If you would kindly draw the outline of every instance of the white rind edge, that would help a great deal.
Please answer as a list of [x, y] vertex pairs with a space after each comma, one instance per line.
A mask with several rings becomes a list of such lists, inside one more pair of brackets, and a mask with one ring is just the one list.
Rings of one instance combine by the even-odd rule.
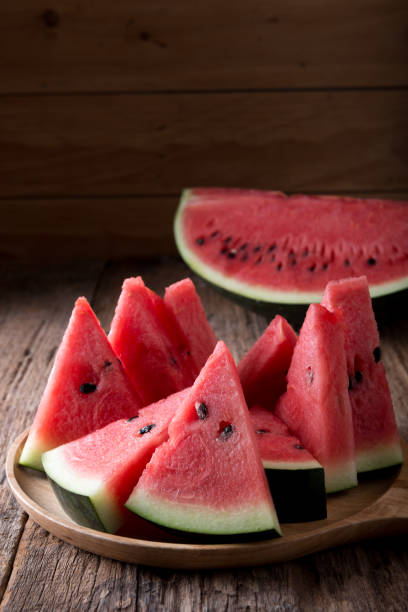
[[[249, 285], [236, 279], [230, 278], [201, 261], [189, 248], [183, 236], [181, 218], [185, 207], [190, 198], [191, 190], [186, 188], [182, 193], [181, 199], [174, 218], [174, 233], [176, 245], [182, 258], [189, 267], [200, 276], [209, 282], [223, 289], [248, 299], [268, 303], [301, 304], [320, 303], [324, 291], [318, 292], [290, 291], [274, 290], [259, 286]], [[402, 279], [368, 287], [372, 298], [379, 297], [397, 292], [408, 288], [408, 276]]]
[[388, 467], [399, 464], [403, 462], [403, 457], [401, 445], [398, 438], [394, 443], [378, 445], [372, 449], [364, 451], [357, 451], [356, 456], [357, 473], [362, 473]]
[[300, 462], [276, 461], [262, 460], [263, 465], [264, 469], [279, 470], [302, 470], [319, 469], [323, 469], [323, 466], [316, 460], [311, 460]]
[[170, 502], [162, 498], [155, 496], [140, 488], [136, 487], [127, 501], [125, 505], [128, 509], [148, 520], [175, 530], [211, 535], [235, 535], [273, 530], [282, 535], [278, 520], [275, 511], [271, 511], [270, 505], [265, 503], [254, 506], [245, 505], [238, 508], [226, 509], [216, 509], [209, 507], [190, 504]]

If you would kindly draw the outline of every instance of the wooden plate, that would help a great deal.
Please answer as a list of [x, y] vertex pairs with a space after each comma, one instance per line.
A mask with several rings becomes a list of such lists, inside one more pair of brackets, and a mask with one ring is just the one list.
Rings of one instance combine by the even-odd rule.
[[39, 472], [19, 467], [18, 462], [27, 434], [26, 431], [18, 437], [9, 450], [6, 467], [7, 477], [14, 495], [33, 520], [57, 537], [84, 550], [122, 561], [161, 567], [194, 569], [248, 566], [288, 560], [331, 547], [368, 538], [408, 532], [408, 445], [402, 441], [405, 464], [401, 467], [385, 470], [377, 477], [365, 477], [358, 487], [338, 494], [330, 495], [328, 499], [328, 518], [320, 521], [282, 525], [284, 537], [271, 540], [231, 544], [212, 544], [208, 545], [145, 540], [111, 535], [76, 525], [62, 510], [45, 476]]

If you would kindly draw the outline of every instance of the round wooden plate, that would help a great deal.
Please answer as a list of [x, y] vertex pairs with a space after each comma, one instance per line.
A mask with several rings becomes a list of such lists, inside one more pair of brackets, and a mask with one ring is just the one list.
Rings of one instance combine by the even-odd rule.
[[122, 561], [160, 567], [195, 569], [231, 567], [258, 565], [288, 560], [335, 546], [367, 538], [408, 532], [408, 445], [402, 440], [404, 463], [401, 467], [385, 470], [380, 474], [365, 477], [356, 488], [328, 497], [328, 518], [320, 521], [282, 525], [283, 537], [271, 540], [229, 544], [198, 544], [155, 541], [110, 535], [77, 525], [62, 510], [45, 476], [41, 473], [17, 465], [27, 435], [26, 431], [13, 442], [7, 457], [6, 471], [9, 484], [16, 498], [32, 519], [55, 536], [82, 549], [107, 557]]

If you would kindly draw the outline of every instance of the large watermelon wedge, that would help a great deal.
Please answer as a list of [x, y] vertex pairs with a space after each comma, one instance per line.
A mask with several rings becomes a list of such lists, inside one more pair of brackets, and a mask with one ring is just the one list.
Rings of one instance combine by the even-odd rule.
[[251, 408], [255, 403], [272, 409], [277, 399], [286, 389], [286, 377], [290, 364], [297, 337], [289, 323], [281, 316], [277, 314], [263, 333], [243, 357], [237, 367], [247, 404]]
[[151, 521], [179, 531], [210, 536], [267, 535], [281, 533], [260, 457], [253, 428], [233, 359], [224, 343], [219, 342], [194, 384], [191, 392], [177, 412], [169, 427], [169, 440], [156, 450], [126, 504], [129, 509]]
[[260, 302], [305, 303], [320, 301], [325, 286], [329, 280], [366, 274], [372, 296], [385, 295], [408, 287], [408, 203], [372, 199], [368, 200], [340, 197], [293, 195], [289, 197], [281, 193], [231, 189], [202, 189], [187, 189], [183, 194], [175, 219], [174, 227], [176, 243], [182, 257], [197, 274], [231, 294]]
[[330, 282], [327, 286], [321, 303], [330, 310], [340, 309], [344, 326], [345, 348], [349, 381], [349, 394], [352, 408], [357, 469], [358, 472], [365, 472], [397, 464], [402, 462], [402, 452], [391, 397], [381, 356], [380, 339], [373, 311], [366, 277], [359, 277]]
[[41, 454], [50, 449], [87, 434], [115, 420], [136, 414], [141, 406], [141, 401], [129, 381], [93, 311], [85, 298], [81, 297], [76, 301], [74, 309], [60, 346], [56, 355], [54, 364], [20, 459], [20, 464], [42, 471]]
[[187, 354], [181, 355], [180, 342], [183, 343], [180, 328], [170, 327], [174, 317], [161, 302], [159, 296], [155, 296], [144, 284], [142, 278], [125, 279], [109, 334], [109, 339], [115, 351], [119, 356], [130, 379], [142, 400], [143, 404], [147, 405], [191, 385], [194, 379], [193, 371], [186, 363]]
[[352, 414], [348, 391], [348, 380], [344, 347], [344, 337], [340, 314], [330, 312], [318, 304], [312, 304], [309, 308], [296, 345], [288, 375], [288, 388], [278, 401], [275, 412], [287, 425], [291, 431], [324, 467], [326, 491], [331, 493], [357, 485], [355, 461]]
[[179, 406], [190, 390], [186, 389], [158, 402], [140, 410], [138, 415], [116, 421], [88, 435], [44, 453], [42, 459], [44, 468], [56, 494], [67, 514], [81, 525], [104, 531], [115, 533], [129, 517], [124, 505], [156, 447], [167, 439], [168, 424]]
[[263, 464], [278, 516], [280, 522], [303, 522], [323, 519], [327, 517], [326, 506], [326, 495], [324, 477], [324, 469], [302, 444], [299, 440], [291, 434], [288, 428], [275, 414], [261, 406], [253, 406], [250, 412]]

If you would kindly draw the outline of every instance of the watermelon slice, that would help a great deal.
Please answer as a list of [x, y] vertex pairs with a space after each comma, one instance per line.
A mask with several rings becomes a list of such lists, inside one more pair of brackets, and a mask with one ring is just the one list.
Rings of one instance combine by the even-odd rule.
[[114, 349], [120, 358], [129, 377], [145, 406], [191, 385], [194, 379], [190, 368], [185, 366], [185, 360], [181, 355], [179, 342], [174, 340], [178, 330], [169, 333], [169, 318], [162, 311], [158, 312], [157, 302], [152, 299], [152, 292], [146, 288], [141, 277], [125, 279], [112, 323], [109, 335], [109, 339]]
[[261, 406], [252, 406], [250, 413], [262, 460], [279, 520], [281, 522], [300, 522], [324, 519], [327, 515], [326, 506], [326, 496], [323, 467], [290, 432], [287, 426], [269, 410]]
[[200, 276], [234, 296], [260, 302], [307, 303], [320, 301], [325, 286], [329, 280], [366, 274], [372, 296], [385, 295], [408, 287], [408, 203], [373, 199], [367, 200], [345, 197], [292, 195], [288, 197], [282, 193], [232, 189], [206, 189], [187, 189], [183, 194], [175, 219], [174, 229], [177, 247], [185, 262]]
[[289, 323], [281, 316], [277, 314], [263, 333], [238, 364], [238, 370], [244, 393], [248, 406], [259, 404], [272, 409], [277, 399], [286, 389], [286, 375], [288, 371], [297, 337]]
[[192, 391], [177, 412], [169, 427], [169, 440], [156, 450], [126, 504], [129, 509], [149, 520], [172, 529], [210, 536], [264, 535], [280, 534], [280, 529], [266, 479], [256, 442], [255, 435], [233, 359], [224, 343], [219, 342], [194, 384]]
[[44, 453], [42, 459], [44, 468], [56, 494], [67, 514], [79, 524], [99, 530], [114, 533], [130, 518], [124, 505], [156, 447], [166, 440], [168, 425], [175, 412], [190, 391], [186, 389], [158, 402], [140, 410], [138, 415], [116, 421], [84, 437]]
[[215, 334], [207, 319], [205, 311], [191, 279], [187, 278], [173, 284], [166, 288], [164, 298], [164, 302], [176, 318], [188, 341], [188, 349], [198, 374], [201, 369], [214, 349], [217, 341]]
[[141, 406], [141, 401], [129, 381], [93, 311], [85, 298], [81, 297], [77, 300], [70, 320], [59, 349], [43, 395], [20, 458], [20, 464], [42, 471], [41, 454], [48, 450], [87, 434], [113, 421], [136, 414]]
[[349, 394], [352, 408], [357, 469], [360, 473], [402, 463], [402, 452], [391, 397], [386, 377], [385, 369], [381, 361], [380, 339], [373, 311], [366, 277], [359, 277], [330, 282], [327, 286], [321, 303], [331, 311], [340, 308], [345, 332], [345, 348], [349, 381]]
[[312, 304], [309, 308], [296, 345], [288, 375], [288, 388], [278, 401], [275, 410], [276, 415], [284, 421], [291, 431], [324, 467], [326, 492], [334, 492], [357, 485], [355, 460], [352, 416], [348, 390], [348, 380], [344, 347], [344, 335], [339, 313], [331, 313], [318, 304]]

